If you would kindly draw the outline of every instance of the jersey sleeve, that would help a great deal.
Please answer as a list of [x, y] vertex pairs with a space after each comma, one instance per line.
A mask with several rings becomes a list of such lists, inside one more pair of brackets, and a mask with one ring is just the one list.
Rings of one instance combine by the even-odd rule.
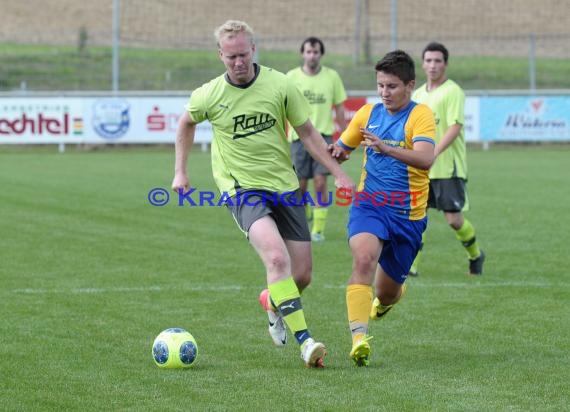
[[206, 94], [205, 90], [205, 86], [201, 86], [193, 91], [190, 96], [189, 100], [185, 107], [186, 110], [190, 113], [191, 117], [194, 122], [199, 123], [207, 119], [207, 111], [205, 105], [205, 101], [204, 97]]
[[308, 120], [311, 113], [311, 109], [307, 101], [294, 82], [288, 76], [287, 80], [286, 91], [286, 117], [292, 127], [296, 127], [302, 125]]
[[357, 111], [348, 126], [342, 134], [337, 142], [344, 150], [353, 150], [358, 147], [363, 139], [360, 129], [365, 128], [368, 122], [373, 105], [371, 104], [365, 104]]
[[424, 141], [435, 144], [435, 136], [436, 132], [435, 127], [435, 122], [433, 114], [430, 108], [423, 104], [418, 104], [412, 111], [413, 126], [412, 133], [412, 144], [420, 141]]

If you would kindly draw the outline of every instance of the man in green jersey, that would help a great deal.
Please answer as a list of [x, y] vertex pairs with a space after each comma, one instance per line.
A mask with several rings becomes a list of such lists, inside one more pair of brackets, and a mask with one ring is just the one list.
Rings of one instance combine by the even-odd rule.
[[[468, 274], [473, 275], [482, 275], [485, 254], [479, 247], [473, 225], [464, 217], [463, 212], [469, 210], [469, 204], [466, 190], [467, 176], [466, 147], [464, 135], [464, 117], [465, 95], [463, 90], [452, 80], [448, 78], [446, 73], [448, 62], [449, 52], [443, 44], [432, 42], [427, 45], [422, 53], [423, 67], [427, 77], [427, 82], [414, 91], [412, 99], [419, 103], [423, 103], [430, 107], [434, 113], [436, 124], [436, 140], [435, 153], [436, 159], [430, 170], [430, 182], [428, 206], [443, 211], [446, 221], [455, 232], [457, 238], [463, 245], [468, 255], [469, 265]], [[419, 252], [408, 274], [418, 276]]]
[[[321, 65], [320, 61], [325, 52], [324, 44], [319, 38], [309, 37], [303, 41], [300, 49], [303, 60], [303, 66], [290, 70], [287, 74], [299, 88], [309, 103], [312, 109], [310, 120], [328, 144], [332, 144], [332, 136], [335, 130], [335, 124], [333, 120], [331, 108], [335, 109], [336, 121], [342, 134], [346, 126], [343, 103], [346, 99], [346, 92], [340, 76], [335, 70]], [[311, 235], [314, 242], [324, 241], [324, 232], [328, 210], [326, 206], [329, 204], [327, 185], [328, 170], [321, 164], [312, 158], [304, 146], [294, 128], [289, 128], [289, 139], [291, 143], [291, 154], [302, 192], [306, 192], [308, 188], [308, 180], [313, 178], [316, 195], [314, 209], [309, 204], [305, 204], [307, 215], [312, 222]]]
[[309, 119], [309, 106], [297, 87], [283, 74], [253, 62], [255, 47], [253, 30], [243, 21], [229, 20], [215, 31], [219, 55], [226, 68], [225, 73], [193, 91], [178, 124], [175, 153], [175, 174], [172, 185], [174, 192], [188, 191], [191, 186], [187, 173], [187, 156], [193, 141], [197, 124], [207, 119], [211, 123], [214, 133], [212, 143], [212, 167], [214, 178], [219, 190], [227, 199], [226, 204], [236, 222], [260, 257], [265, 267], [268, 287], [260, 296], [260, 301], [270, 317], [269, 331], [275, 344], [281, 346], [288, 340], [284, 322], [293, 333], [301, 349], [301, 356], [307, 367], [322, 367], [326, 350], [324, 345], [311, 337], [301, 305], [300, 292], [310, 283], [312, 267], [310, 236], [302, 202], [298, 181], [292, 164], [285, 130], [287, 121], [295, 128], [311, 155], [328, 168], [334, 176], [337, 187], [354, 191], [354, 184], [328, 152], [328, 147]]

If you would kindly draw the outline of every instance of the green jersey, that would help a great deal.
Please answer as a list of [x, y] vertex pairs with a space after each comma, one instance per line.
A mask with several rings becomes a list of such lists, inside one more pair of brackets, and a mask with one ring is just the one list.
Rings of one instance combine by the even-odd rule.
[[[287, 74], [293, 81], [301, 91], [311, 106], [311, 113], [310, 120], [318, 131], [322, 134], [330, 136], [334, 133], [335, 129], [331, 111], [333, 105], [335, 106], [345, 101], [347, 96], [344, 86], [340, 77], [336, 71], [330, 68], [322, 66], [319, 72], [314, 75], [309, 75], [305, 73], [301, 67], [290, 70]], [[289, 140], [291, 141], [300, 139], [291, 127], [289, 130]]]
[[280, 193], [295, 190], [299, 187], [297, 176], [293, 168], [285, 130], [287, 119], [294, 126], [300, 126], [308, 120], [310, 108], [297, 87], [284, 74], [267, 67], [256, 65], [256, 77], [248, 84], [243, 86], [231, 84], [225, 74], [214, 79], [193, 91], [186, 108], [194, 121], [198, 123], [207, 119], [212, 125], [214, 135], [212, 141], [212, 169], [215, 182], [222, 194], [235, 195], [238, 189], [254, 189]]
[[[443, 84], [431, 91], [427, 92], [427, 84], [424, 84], [414, 91], [412, 98], [416, 102], [425, 104], [430, 107], [434, 114], [436, 125], [436, 143], [440, 141], [449, 127], [455, 124], [460, 124], [464, 126], [464, 118], [465, 96], [464, 92], [453, 80], [447, 79]], [[465, 146], [464, 127], [462, 127], [460, 133], [454, 141], [446, 150], [439, 154], [430, 170], [430, 179], [445, 179], [456, 177], [467, 179], [466, 144]]]

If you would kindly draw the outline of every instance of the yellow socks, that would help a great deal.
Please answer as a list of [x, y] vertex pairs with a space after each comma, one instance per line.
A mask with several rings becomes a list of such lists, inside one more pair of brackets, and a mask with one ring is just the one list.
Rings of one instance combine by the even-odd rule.
[[352, 336], [353, 344], [363, 339], [368, 334], [368, 326], [373, 294], [372, 288], [370, 285], [352, 284], [347, 286], [346, 294], [347, 310], [350, 330]]
[[318, 233], [319, 234], [323, 234], [325, 229], [327, 216], [328, 212], [328, 208], [313, 208], [313, 223], [311, 233], [314, 234]]
[[310, 203], [306, 202], [304, 206], [306, 219], [309, 223], [312, 222], [313, 218], [313, 208]]

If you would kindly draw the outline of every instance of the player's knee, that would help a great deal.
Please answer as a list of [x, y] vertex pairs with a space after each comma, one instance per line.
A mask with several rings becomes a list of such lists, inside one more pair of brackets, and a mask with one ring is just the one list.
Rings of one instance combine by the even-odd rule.
[[460, 229], [463, 224], [463, 217], [461, 213], [446, 213], [445, 217], [447, 222], [452, 229], [456, 231]]
[[279, 250], [275, 250], [267, 253], [266, 257], [264, 260], [266, 263], [268, 271], [279, 273], [285, 273], [289, 271], [290, 265], [289, 257], [286, 254]]
[[326, 180], [322, 179], [315, 179], [315, 191], [317, 192], [326, 193], [327, 186], [326, 184]]
[[372, 251], [357, 251], [357, 252], [354, 256], [355, 261], [356, 265], [373, 266], [374, 268], [377, 262], [377, 254]]
[[449, 226], [455, 231], [459, 230], [460, 229], [462, 225], [458, 222], [454, 221], [453, 222], [449, 222]]
[[311, 281], [312, 277], [312, 272], [310, 268], [301, 271], [293, 274], [294, 279], [299, 291], [303, 291], [306, 287], [308, 287]]
[[363, 275], [373, 274], [376, 268], [378, 258], [376, 254], [365, 252], [359, 252], [354, 255], [354, 272]]

